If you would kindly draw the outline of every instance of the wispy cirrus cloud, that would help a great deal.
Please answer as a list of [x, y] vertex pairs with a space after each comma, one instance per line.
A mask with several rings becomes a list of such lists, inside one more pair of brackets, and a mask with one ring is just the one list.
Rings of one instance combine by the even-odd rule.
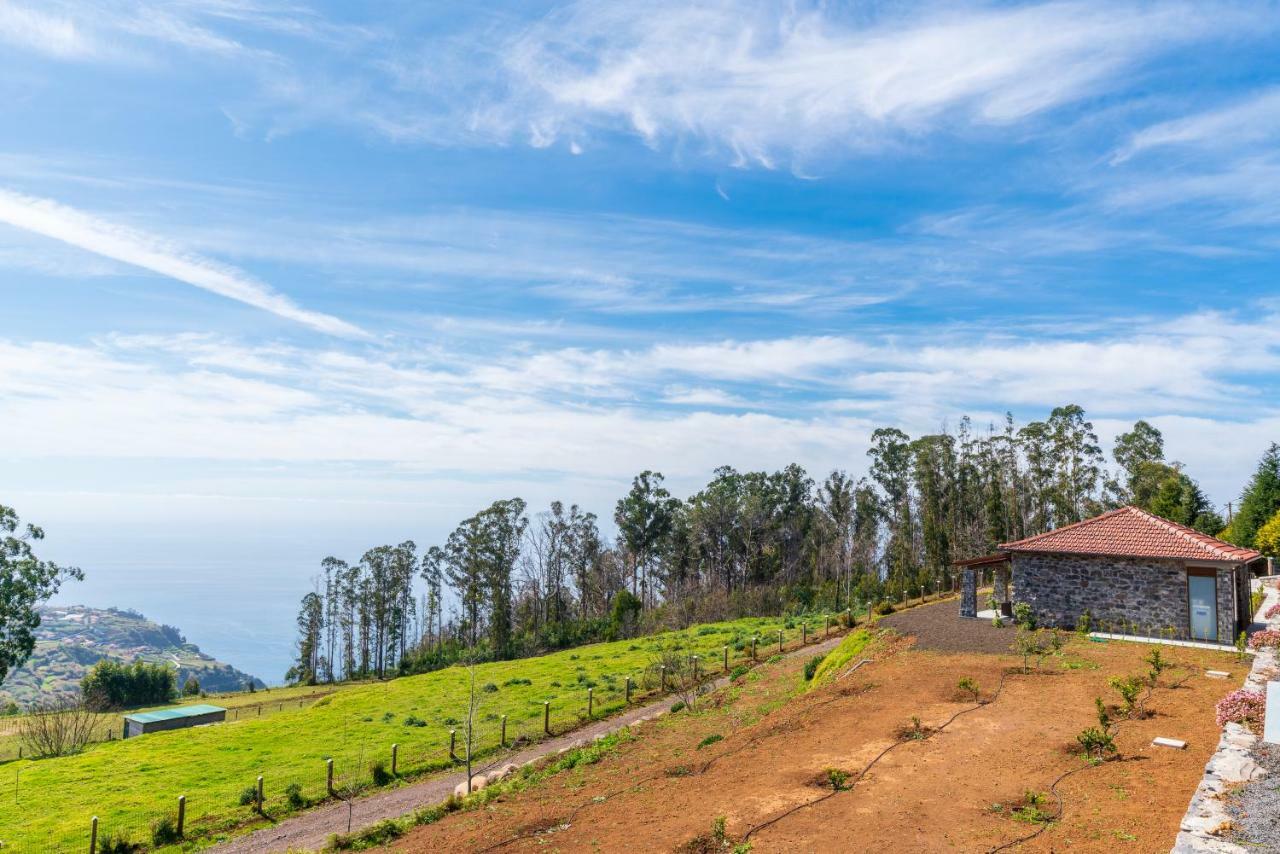
[[152, 272], [252, 306], [327, 334], [351, 337], [365, 337], [366, 333], [354, 325], [330, 315], [305, 309], [289, 298], [242, 271], [190, 252], [166, 239], [113, 223], [56, 202], [0, 189], [0, 223], [50, 238], [91, 253]]
[[538, 147], [564, 139], [577, 145], [599, 131], [627, 130], [652, 143], [691, 138], [730, 155], [737, 164], [777, 165], [831, 153], [877, 150], [947, 126], [1009, 126], [1036, 115], [1125, 85], [1125, 75], [1148, 59], [1183, 44], [1243, 28], [1257, 18], [1238, 8], [1208, 10], [1194, 5], [1073, 2], [966, 9], [919, 3], [892, 13], [867, 7], [851, 13], [817, 3], [617, 4], [580, 0], [517, 32], [506, 44], [502, 75], [484, 82], [488, 95], [472, 100], [465, 127], [468, 132], [523, 139]]

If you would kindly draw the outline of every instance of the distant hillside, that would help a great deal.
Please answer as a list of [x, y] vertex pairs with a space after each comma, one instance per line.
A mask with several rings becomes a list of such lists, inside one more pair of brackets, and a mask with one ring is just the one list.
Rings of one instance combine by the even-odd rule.
[[139, 658], [153, 662], [167, 662], [178, 668], [178, 686], [182, 685], [189, 675], [195, 675], [203, 690], [214, 692], [243, 689], [252, 678], [257, 687], [264, 686], [261, 681], [205, 654], [194, 644], [188, 643], [178, 629], [150, 621], [137, 612], [112, 608], [104, 610], [78, 606], [45, 606], [40, 608], [41, 621], [34, 653], [25, 665], [8, 676], [0, 687], [0, 705], [12, 700], [23, 706], [44, 693], [66, 692], [78, 688], [82, 676], [98, 659], [109, 658], [130, 662]]

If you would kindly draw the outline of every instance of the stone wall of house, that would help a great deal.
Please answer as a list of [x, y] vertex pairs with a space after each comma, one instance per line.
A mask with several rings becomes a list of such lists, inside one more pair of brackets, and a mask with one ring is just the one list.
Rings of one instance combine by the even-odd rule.
[[[1185, 569], [1181, 561], [1056, 555], [1016, 555], [1012, 556], [1014, 601], [1029, 603], [1041, 624], [1073, 628], [1079, 616], [1087, 610], [1091, 615], [1095, 628], [1106, 628], [1105, 624], [1138, 624], [1142, 633], [1158, 635], [1168, 626], [1182, 635], [1188, 627], [1188, 608]], [[1218, 630], [1220, 643], [1233, 642], [1234, 598], [1235, 581], [1229, 568], [1218, 572], [1217, 587], [1219, 615]]]
[[1238, 590], [1233, 572], [1229, 569], [1218, 569], [1216, 576], [1216, 585], [1218, 616], [1218, 629], [1219, 641], [1223, 643], [1233, 643], [1236, 635], [1236, 624], [1237, 614], [1235, 604], [1237, 600]]

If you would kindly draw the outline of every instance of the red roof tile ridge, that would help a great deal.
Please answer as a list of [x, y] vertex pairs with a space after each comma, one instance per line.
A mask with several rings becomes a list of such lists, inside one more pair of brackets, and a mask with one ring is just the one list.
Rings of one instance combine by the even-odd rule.
[[1016, 541], [999, 545], [1001, 550], [1033, 550], [1036, 543], [1055, 538], [1063, 532], [1099, 523], [1123, 514], [1137, 518], [1172, 535], [1195, 549], [1217, 560], [1250, 562], [1261, 556], [1259, 552], [1225, 542], [1217, 538], [1164, 518], [1134, 505], [1125, 505], [1097, 516]]
[[998, 545], [998, 549], [1010, 549], [1022, 547], [1026, 545], [1058, 534], [1062, 532], [1086, 526], [1117, 515], [1125, 511], [1127, 507], [1121, 507], [1090, 518], [1066, 525], [1038, 534], [1015, 541]]

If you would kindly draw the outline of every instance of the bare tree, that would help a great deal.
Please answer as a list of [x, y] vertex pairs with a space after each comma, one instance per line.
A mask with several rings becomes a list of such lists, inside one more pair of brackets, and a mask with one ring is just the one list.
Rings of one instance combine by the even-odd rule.
[[68, 755], [80, 752], [92, 741], [98, 718], [79, 695], [60, 695], [33, 703], [19, 721], [18, 728], [20, 741], [30, 755], [37, 758]]

